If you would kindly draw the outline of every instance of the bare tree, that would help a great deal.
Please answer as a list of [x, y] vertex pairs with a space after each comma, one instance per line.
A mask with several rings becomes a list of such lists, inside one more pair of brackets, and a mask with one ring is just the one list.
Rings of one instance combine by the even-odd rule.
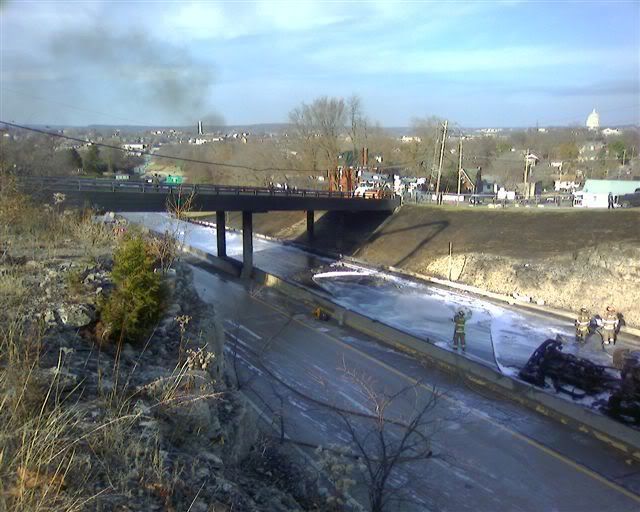
[[353, 157], [355, 162], [359, 161], [359, 150], [367, 145], [367, 134], [368, 122], [363, 112], [362, 102], [359, 96], [354, 94], [347, 101], [347, 109], [349, 125], [349, 137], [351, 140], [353, 151]]
[[315, 126], [317, 130], [319, 143], [329, 168], [337, 167], [340, 150], [339, 138], [340, 132], [344, 129], [346, 112], [344, 99], [338, 98], [329, 98], [325, 96], [315, 100], [311, 106], [311, 110]]
[[293, 133], [294, 143], [299, 149], [302, 154], [302, 161], [304, 166], [307, 166], [315, 172], [318, 167], [319, 146], [317, 140], [318, 133], [314, 124], [314, 120], [310, 106], [303, 103], [301, 106], [297, 107], [290, 112], [289, 117], [290, 121], [293, 126]]
[[[325, 96], [317, 99], [310, 105], [304, 104], [292, 110], [289, 117], [293, 127], [294, 135], [300, 143], [304, 153], [310, 157], [314, 169], [323, 164], [328, 168], [333, 168], [337, 166], [340, 149], [339, 135], [344, 128], [346, 116], [346, 109], [344, 100], [340, 98], [329, 98]], [[319, 162], [322, 156], [323, 161]]]
[[[355, 384], [367, 401], [371, 415], [364, 418], [360, 413], [356, 416], [340, 410], [335, 411], [341, 419], [349, 436], [352, 447], [363, 469], [363, 477], [366, 482], [370, 509], [373, 512], [384, 512], [393, 501], [401, 501], [403, 488], [393, 482], [393, 476], [403, 466], [430, 459], [433, 455], [431, 439], [441, 422], [431, 414], [437, 403], [439, 394], [435, 391], [426, 396], [423, 392], [419, 392], [419, 383], [409, 385], [396, 392], [390, 393], [382, 389], [369, 377], [345, 366], [343, 370], [345, 376]], [[398, 418], [391, 412], [399, 403], [408, 400], [411, 404], [410, 414]]]
[[442, 120], [434, 116], [426, 118], [417, 118], [412, 120], [412, 131], [415, 138], [411, 143], [402, 145], [406, 156], [406, 161], [413, 162], [413, 170], [416, 176], [429, 177], [431, 171], [437, 167], [438, 148], [441, 141], [442, 131]]
[[[433, 436], [449, 419], [433, 413], [441, 394], [437, 389], [426, 393], [420, 380], [391, 392], [366, 374], [348, 367], [344, 358], [338, 366], [345, 382], [353, 385], [354, 395], [365, 397], [364, 408], [345, 407], [335, 400], [311, 396], [298, 385], [282, 378], [266, 357], [274, 341], [278, 339], [290, 324], [292, 317], [288, 316], [276, 332], [253, 347], [239, 340], [240, 321], [235, 321], [236, 333], [229, 336], [233, 342], [228, 347], [232, 358], [230, 368], [235, 374], [236, 387], [255, 397], [272, 417], [272, 424], [278, 433], [276, 440], [280, 443], [288, 442], [317, 450], [322, 478], [327, 478], [334, 488], [329, 505], [333, 504], [337, 510], [348, 501], [353, 504], [349, 490], [359, 482], [365, 486], [369, 503], [367, 509], [376, 512], [388, 511], [395, 504], [401, 504], [410, 498], [405, 493], [408, 476], [417, 464], [443, 456], [433, 455]], [[287, 417], [290, 410], [291, 395], [300, 398], [312, 406], [326, 411], [340, 419], [347, 437], [340, 436], [341, 445], [322, 445], [292, 438], [288, 431], [290, 424]], [[312, 375], [319, 390], [326, 388], [328, 383], [321, 375]], [[240, 361], [249, 366], [240, 372]], [[258, 373], [267, 379], [256, 380]], [[252, 357], [250, 361], [243, 360], [247, 355]]]
[[[395, 392], [388, 392], [367, 375], [348, 368], [343, 360], [340, 369], [347, 380], [354, 384], [358, 394], [365, 397], [367, 412], [343, 407], [336, 402], [323, 400], [309, 395], [283, 380], [262, 361], [258, 361], [258, 368], [274, 381], [290, 392], [314, 406], [324, 409], [340, 418], [348, 438], [344, 446], [322, 446], [298, 441], [288, 436], [285, 430], [283, 402], [286, 398], [282, 393], [275, 393], [280, 402], [280, 408], [276, 411], [266, 403], [257, 389], [251, 389], [274, 414], [274, 424], [279, 426], [280, 433], [279, 442], [285, 441], [324, 451], [329, 450], [339, 459], [349, 458], [354, 461], [353, 469], [344, 474], [342, 462], [335, 461], [341, 470], [334, 474], [329, 469], [326, 475], [336, 487], [336, 496], [346, 500], [348, 491], [340, 487], [344, 481], [359, 472], [359, 478], [366, 488], [370, 511], [375, 512], [384, 512], [394, 503], [401, 503], [409, 498], [404, 495], [407, 474], [411, 473], [411, 465], [434, 458], [432, 450], [432, 437], [450, 418], [437, 417], [432, 413], [441, 395], [436, 389], [427, 394], [420, 388], [420, 381], [408, 385]], [[408, 413], [402, 414], [397, 412], [402, 407], [409, 403]], [[318, 378], [318, 386], [323, 387], [327, 384]]]
[[155, 257], [159, 267], [163, 274], [166, 274], [178, 258], [181, 248], [184, 244], [187, 236], [187, 228], [178, 221], [183, 221], [192, 209], [195, 192], [192, 190], [187, 193], [182, 190], [179, 186], [175, 193], [172, 188], [166, 200], [166, 212], [177, 221], [171, 222], [170, 227], [162, 233], [152, 237], [149, 243], [150, 250]]
[[191, 212], [193, 208], [193, 203], [196, 194], [195, 189], [189, 189], [188, 192], [183, 190], [182, 187], [178, 187], [175, 191], [172, 187], [166, 201], [166, 209], [169, 214], [179, 220], [184, 220], [189, 212]]

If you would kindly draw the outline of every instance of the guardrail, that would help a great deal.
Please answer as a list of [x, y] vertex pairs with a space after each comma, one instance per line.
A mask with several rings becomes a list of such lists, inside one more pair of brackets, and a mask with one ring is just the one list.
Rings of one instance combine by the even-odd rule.
[[59, 177], [21, 177], [18, 181], [23, 184], [42, 189], [51, 189], [58, 192], [85, 191], [135, 192], [150, 193], [165, 193], [224, 195], [277, 196], [290, 197], [288, 196], [304, 197], [378, 200], [388, 200], [394, 196], [372, 197], [367, 197], [348, 192], [290, 188], [251, 187], [201, 184], [183, 184], [149, 183], [141, 181]]
[[[631, 460], [640, 461], [640, 437], [637, 430], [613, 419], [595, 410], [566, 399], [547, 389], [542, 389], [513, 377], [501, 373], [498, 369], [487, 363], [468, 358], [454, 351], [450, 351], [440, 347], [428, 340], [421, 339], [400, 329], [393, 327], [334, 303], [330, 297], [326, 297], [315, 291], [254, 267], [253, 280], [261, 285], [274, 288], [289, 296], [309, 305], [308, 310], [317, 305], [331, 313], [338, 323], [363, 333], [387, 345], [414, 356], [463, 380], [477, 389], [488, 390], [561, 423], [577, 431], [590, 435], [609, 446], [622, 452]], [[216, 257], [207, 254], [206, 260], [210, 262]]]
[[[640, 461], [640, 438], [636, 430], [597, 411], [563, 398], [549, 391], [504, 374], [487, 362], [468, 359], [463, 355], [445, 349], [402, 330], [383, 323], [339, 305], [323, 294], [299, 284], [254, 267], [252, 273], [252, 280], [260, 285], [273, 288], [308, 305], [308, 309], [319, 306], [329, 311], [339, 324], [352, 328], [394, 348], [424, 360], [430, 364], [463, 380], [471, 386], [490, 391], [557, 421], [572, 429], [594, 437], [601, 442], [625, 454], [631, 460]], [[237, 277], [240, 275], [240, 263], [229, 258], [219, 258], [200, 249], [184, 244], [181, 251], [193, 254], [218, 269]]]

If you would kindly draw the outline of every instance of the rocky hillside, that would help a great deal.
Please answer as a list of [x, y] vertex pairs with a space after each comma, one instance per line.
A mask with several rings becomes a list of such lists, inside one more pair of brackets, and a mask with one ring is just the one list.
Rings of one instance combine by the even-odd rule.
[[90, 218], [52, 213], [52, 222], [40, 217], [40, 221], [5, 229], [0, 255], [0, 510], [201, 511], [283, 511], [320, 509], [311, 478], [262, 435], [241, 394], [230, 386], [224, 374], [224, 332], [213, 308], [200, 301], [192, 288], [190, 269], [176, 262], [163, 279], [166, 294], [160, 319], [140, 342], [118, 344], [100, 336], [100, 313], [105, 298], [114, 292], [112, 249], [118, 242], [111, 227], [94, 224]]

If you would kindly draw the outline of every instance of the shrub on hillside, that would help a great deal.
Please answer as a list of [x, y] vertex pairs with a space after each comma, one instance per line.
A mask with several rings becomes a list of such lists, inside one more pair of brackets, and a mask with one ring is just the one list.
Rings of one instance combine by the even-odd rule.
[[112, 273], [115, 289], [102, 305], [101, 318], [105, 328], [104, 336], [118, 343], [138, 341], [149, 332], [150, 328], [157, 322], [163, 305], [164, 291], [160, 274], [154, 272], [155, 260], [148, 242], [139, 234], [134, 234], [123, 239], [114, 255], [114, 265]]

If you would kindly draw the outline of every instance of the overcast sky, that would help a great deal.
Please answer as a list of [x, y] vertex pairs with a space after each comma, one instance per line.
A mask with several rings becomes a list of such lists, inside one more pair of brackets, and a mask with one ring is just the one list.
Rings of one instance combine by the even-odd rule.
[[640, 1], [592, 1], [390, 2], [264, 1], [254, 2], [52, 1], [0, 1], [0, 119], [26, 123], [61, 124], [188, 124], [200, 118], [214, 122], [222, 119], [229, 124], [285, 122], [292, 107], [322, 95], [360, 95], [369, 116], [387, 126], [406, 126], [416, 117], [439, 115], [465, 126], [517, 126], [583, 124], [592, 107], [599, 109], [603, 125], [640, 123]]

